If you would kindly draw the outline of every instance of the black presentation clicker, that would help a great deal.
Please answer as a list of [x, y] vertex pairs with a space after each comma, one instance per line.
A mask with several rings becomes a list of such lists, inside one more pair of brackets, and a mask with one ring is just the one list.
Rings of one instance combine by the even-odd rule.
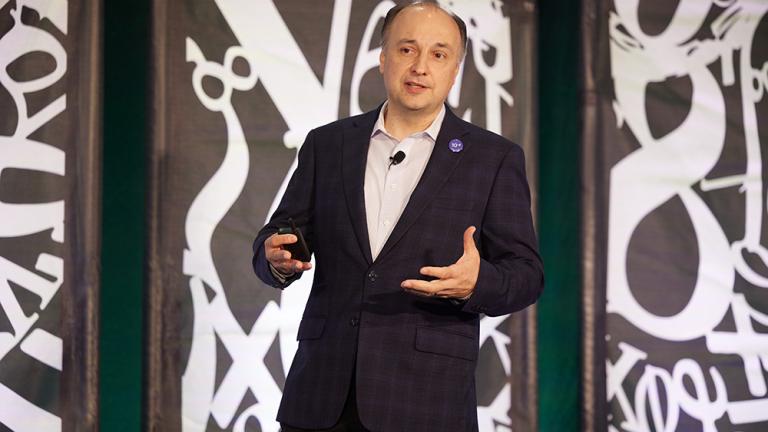
[[282, 248], [291, 253], [291, 259], [298, 260], [304, 262], [309, 262], [311, 258], [309, 250], [301, 230], [298, 229], [292, 218], [287, 219], [291, 227], [283, 227], [278, 229], [278, 234], [282, 235], [285, 234], [293, 234], [298, 238], [297, 242], [290, 244], [284, 244]]

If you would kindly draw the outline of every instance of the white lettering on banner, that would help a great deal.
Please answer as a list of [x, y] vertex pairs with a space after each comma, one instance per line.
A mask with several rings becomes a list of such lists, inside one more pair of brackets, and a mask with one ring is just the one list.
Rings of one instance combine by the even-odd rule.
[[[607, 361], [608, 401], [615, 399], [618, 403], [624, 420], [621, 424], [621, 430], [632, 432], [660, 431], [671, 432], [679, 429], [680, 410], [685, 411], [690, 416], [702, 422], [704, 432], [718, 432], [714, 422], [731, 409], [732, 403], [728, 403], [726, 384], [717, 369], [712, 367], [708, 370], [715, 389], [714, 398], [710, 395], [704, 373], [697, 362], [688, 358], [680, 359], [675, 365], [671, 374], [666, 369], [649, 364], [645, 365], [642, 375], [636, 384], [633, 400], [627, 396], [624, 385], [631, 371], [642, 361], [647, 359], [647, 353], [620, 341], [619, 346], [621, 354], [615, 365]], [[689, 392], [685, 382], [692, 384], [693, 393]], [[666, 406], [662, 407], [662, 400], [666, 400]], [[654, 424], [652, 429], [649, 420]]]
[[[226, 154], [219, 168], [195, 198], [188, 211], [185, 228], [188, 248], [184, 252], [184, 274], [189, 275], [194, 312], [193, 340], [187, 366], [182, 378], [182, 427], [185, 432], [204, 431], [211, 416], [220, 428], [242, 432], [248, 419], [256, 418], [263, 432], [278, 432], [279, 426], [274, 419], [281, 396], [280, 390], [264, 361], [264, 356], [277, 337], [283, 368], [288, 370], [298, 346], [296, 339], [299, 323], [312, 283], [312, 271], [281, 293], [280, 304], [269, 302], [250, 331], [243, 331], [232, 313], [212, 256], [211, 242], [215, 229], [245, 188], [249, 167], [249, 153], [242, 127], [231, 100], [233, 91], [246, 91], [261, 83], [289, 128], [282, 139], [287, 148], [299, 148], [309, 129], [338, 119], [342, 75], [350, 22], [351, 0], [336, 0], [334, 4], [323, 82], [318, 79], [273, 2], [242, 2], [234, 0], [216, 0], [216, 4], [240, 44], [227, 50], [222, 64], [208, 61], [193, 38], [186, 39], [186, 59], [195, 65], [192, 78], [194, 92], [205, 108], [224, 116], [228, 137]], [[512, 98], [502, 86], [512, 79], [510, 20], [504, 17], [497, 1], [484, 2], [453, 1], [443, 2], [447, 8], [456, 10], [467, 22], [474, 21], [468, 33], [474, 47], [474, 61], [485, 80], [487, 128], [500, 134], [502, 104], [512, 105]], [[394, 2], [382, 1], [375, 7], [368, 20], [353, 69], [349, 113], [360, 113], [359, 92], [364, 74], [378, 66], [379, 49], [369, 49], [375, 42], [374, 30]], [[478, 409], [481, 431], [510, 430], [510, 386], [505, 386], [490, 405]], [[492, 341], [505, 372], [511, 374], [511, 361], [507, 349], [510, 339], [499, 327], [506, 317], [484, 317], [481, 322], [480, 343]], [[217, 336], [233, 360], [221, 385], [215, 388]], [[204, 91], [202, 81], [206, 76], [222, 83], [223, 93], [214, 99]], [[272, 203], [267, 219], [276, 208], [296, 165], [295, 159]], [[249, 389], [258, 401], [237, 416], [237, 410]], [[249, 64], [249, 76], [240, 76], [231, 67], [238, 57]], [[481, 52], [490, 49], [496, 52], [493, 64], [488, 64]], [[458, 106], [460, 87], [455, 86], [448, 101]], [[216, 294], [210, 302], [205, 292], [207, 286]], [[463, 116], [469, 120], [469, 110]]]
[[[509, 19], [501, 13], [503, 2], [498, 0], [481, 1], [471, 0], [441, 0], [440, 4], [460, 16], [467, 24], [467, 35], [473, 46], [472, 54], [474, 63], [478, 71], [485, 81], [485, 95], [486, 129], [501, 134], [502, 103], [513, 106], [513, 96], [502, 86], [511, 80], [513, 76], [511, 25]], [[495, 52], [499, 57], [508, 53], [509, 57], [486, 58], [482, 55], [489, 50]], [[452, 104], [457, 105], [458, 99], [457, 92]], [[454, 90], [460, 89], [455, 85]]]
[[[743, 258], [747, 252], [768, 263], [768, 251], [760, 242], [764, 214], [762, 161], [756, 104], [765, 97], [767, 62], [755, 69], [750, 64], [757, 26], [767, 17], [768, 2], [756, 0], [735, 0], [719, 1], [681, 0], [666, 29], [656, 36], [645, 34], [640, 23], [639, 0], [617, 1], [609, 19], [610, 61], [615, 93], [614, 109], [619, 128], [626, 124], [640, 147], [615, 164], [610, 173], [607, 274], [607, 312], [620, 316], [652, 338], [678, 343], [704, 338], [710, 354], [734, 354], [740, 356], [751, 397], [764, 397], [768, 392], [763, 372], [768, 370], [768, 334], [756, 332], [753, 321], [768, 325], [768, 316], [750, 307], [744, 295], [733, 291], [737, 273], [754, 286], [768, 288], [768, 278], [754, 270]], [[715, 422], [728, 413], [733, 424], [768, 422], [768, 410], [765, 401], [728, 401], [728, 384], [716, 367], [709, 367], [709, 377], [715, 389], [711, 396], [698, 359], [678, 359], [672, 372], [649, 363], [636, 383], [634, 403], [626, 395], [623, 385], [631, 368], [649, 355], [619, 340], [621, 355], [616, 364], [607, 363], [607, 400], [616, 400], [623, 420], [621, 427], [624, 431], [678, 430], [680, 408], [702, 424], [703, 431], [716, 431]], [[662, 315], [644, 307], [636, 300], [626, 272], [630, 239], [644, 218], [675, 197], [680, 199], [693, 226], [698, 252], [698, 274], [687, 304], [673, 316]], [[690, 111], [678, 127], [658, 139], [652, 135], [646, 105], [647, 85], [682, 76], [690, 80], [692, 91]], [[721, 88], [736, 85], [741, 91], [741, 107], [747, 160], [745, 174], [717, 179], [704, 178], [720, 159], [725, 143], [727, 121], [725, 98]], [[693, 187], [699, 185], [702, 191], [738, 186], [745, 197], [744, 238], [730, 243], [720, 222]], [[736, 327], [735, 332], [715, 330], [731, 310]], [[715, 37], [696, 39], [714, 8], [718, 12], [708, 28]], [[693, 384], [694, 394], [689, 393], [683, 381]], [[720, 64], [719, 78], [710, 67]], [[734, 57], [738, 63], [738, 76], [734, 70]]]
[[[17, 0], [15, 8], [10, 10], [14, 25], [0, 37], [0, 84], [10, 95], [15, 105], [18, 121], [13, 135], [0, 137], [0, 182], [4, 170], [15, 169], [49, 173], [61, 176], [65, 175], [65, 153], [56, 147], [31, 140], [30, 136], [66, 109], [66, 96], [62, 95], [31, 116], [25, 95], [49, 88], [64, 76], [67, 68], [67, 55], [62, 45], [54, 36], [39, 28], [25, 24], [21, 19], [22, 8], [34, 9], [42, 19], [47, 19], [63, 33], [67, 33], [68, 2], [48, 0]], [[3, 361], [9, 352], [18, 347], [30, 358], [61, 371], [62, 367], [62, 342], [60, 338], [40, 329], [34, 329], [35, 324], [61, 286], [64, 275], [64, 264], [62, 258], [41, 252], [34, 267], [37, 273], [16, 264], [0, 255], [0, 308], [11, 324], [12, 332], [0, 332], [0, 367], [15, 367]], [[51, 202], [30, 204], [0, 202], [0, 237], [19, 237], [50, 230], [52, 241], [64, 243], [64, 200]], [[26, 400], [4, 385], [0, 385], [0, 423], [16, 432], [61, 431], [61, 419]], [[32, 52], [48, 53], [55, 61], [55, 68], [44, 76], [26, 81], [18, 81], [8, 74], [8, 65]], [[26, 315], [11, 287], [11, 283], [39, 297], [39, 312]]]
[[14, 432], [61, 431], [61, 419], [58, 417], [42, 409], [18, 395], [6, 386], [0, 384], [0, 406], [4, 407], [0, 422]]
[[[382, 1], [376, 6], [368, 20], [356, 59], [351, 81], [350, 96], [350, 114], [354, 116], [363, 112], [359, 104], [359, 94], [363, 77], [367, 71], [379, 67], [379, 57], [380, 49], [375, 42], [375, 31], [379, 22], [385, 18], [387, 13], [396, 4], [392, 1]], [[376, 49], [370, 49], [371, 46], [376, 46]], [[456, 82], [460, 82], [459, 78]]]
[[616, 398], [625, 416], [626, 421], [623, 427], [629, 431], [635, 431], [639, 428], [630, 402], [622, 385], [626, 377], [637, 362], [647, 357], [645, 353], [625, 343], [620, 342], [619, 347], [621, 354], [616, 364], [607, 363], [606, 369], [607, 389], [607, 399], [610, 400]]
[[748, 387], [752, 396], [758, 397], [767, 395], [766, 382], [762, 372], [764, 368], [768, 371], [768, 334], [760, 334], [754, 330], [752, 322], [757, 322], [768, 327], [768, 315], [761, 313], [750, 307], [743, 294], [736, 294], [732, 304], [732, 311], [736, 328], [736, 332], [712, 331], [706, 335], [707, 348], [713, 353], [722, 354], [732, 354], [739, 355], [743, 361]]

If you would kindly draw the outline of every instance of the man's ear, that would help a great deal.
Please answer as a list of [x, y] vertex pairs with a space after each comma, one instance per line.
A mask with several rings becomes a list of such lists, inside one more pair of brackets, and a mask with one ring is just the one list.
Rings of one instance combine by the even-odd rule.
[[451, 86], [453, 86], [460, 70], [462, 62], [461, 61], [457, 63], [452, 80]]
[[461, 61], [459, 61], [456, 66], [455, 68], [454, 75], [454, 81], [456, 77], [457, 77], [461, 67]]
[[382, 46], [380, 50], [379, 61], [379, 70], [382, 75], [383, 73], [383, 66], [386, 57], [384, 52], [385, 48]]

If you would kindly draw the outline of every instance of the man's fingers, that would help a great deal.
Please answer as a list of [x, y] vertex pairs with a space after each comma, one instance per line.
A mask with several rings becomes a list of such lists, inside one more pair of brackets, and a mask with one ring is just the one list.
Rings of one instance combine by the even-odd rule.
[[290, 260], [291, 256], [291, 253], [285, 250], [281, 249], [272, 249], [267, 253], [267, 257], [270, 262], [280, 262]]
[[281, 248], [282, 245], [294, 243], [298, 240], [296, 236], [292, 234], [274, 234], [265, 240], [265, 250], [267, 259], [275, 268], [284, 273], [293, 273], [306, 271], [312, 268], [311, 263], [292, 259], [292, 256], [290, 252]]
[[289, 244], [296, 243], [298, 240], [296, 236], [292, 234], [274, 234], [267, 239], [268, 242], [268, 246], [273, 247], [277, 247], [285, 244]]
[[273, 234], [267, 238], [264, 243], [265, 248], [268, 249], [276, 248], [278, 246], [275, 244], [276, 240], [275, 240], [278, 235], [279, 234]]
[[465, 254], [471, 251], [476, 251], [477, 249], [474, 240], [473, 235], [477, 229], [473, 226], [469, 226], [465, 231], [463, 235], [464, 251]]
[[401, 282], [401, 287], [407, 289], [421, 291], [426, 293], [430, 293], [438, 291], [451, 286], [450, 282], [443, 280], [437, 280], [427, 281], [415, 279], [409, 279]]
[[304, 262], [296, 260], [286, 260], [274, 266], [280, 270], [280, 271], [286, 274], [306, 271], [312, 268], [312, 264], [309, 262]]
[[434, 267], [429, 266], [420, 268], [420, 272], [422, 275], [429, 276], [441, 279], [444, 279], [450, 276], [450, 271], [449, 267]]
[[294, 271], [304, 271], [309, 270], [312, 266], [313, 265], [309, 262], [304, 262], [296, 260], [292, 260]]
[[410, 290], [423, 291], [429, 291], [429, 282], [421, 280], [409, 279], [402, 282], [401, 285], [402, 288]]
[[426, 297], [434, 297], [439, 290], [428, 286], [423, 286], [417, 282], [423, 282], [425, 281], [411, 280], [407, 280], [402, 283], [401, 286], [406, 292], [416, 295]]
[[460, 289], [443, 284], [442, 281], [433, 281], [429, 282], [418, 280], [406, 280], [400, 285], [404, 290], [412, 294], [425, 297], [433, 297], [448, 298], [452, 297], [457, 298], [466, 296], [466, 290]]
[[468, 267], [473, 261], [472, 256], [478, 256], [479, 252], [476, 247], [473, 236], [476, 230], [475, 226], [470, 226], [464, 231], [463, 236], [464, 257], [452, 265], [443, 267], [427, 266], [420, 268], [421, 275], [437, 278], [429, 281], [414, 279], [404, 280], [401, 284], [402, 288], [416, 295], [446, 297], [464, 297], [474, 289], [474, 282], [468, 274], [472, 272]]

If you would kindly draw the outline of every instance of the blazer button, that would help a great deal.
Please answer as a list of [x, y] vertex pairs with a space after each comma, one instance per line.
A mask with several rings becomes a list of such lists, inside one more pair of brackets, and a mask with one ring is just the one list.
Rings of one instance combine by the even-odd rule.
[[368, 276], [368, 279], [373, 282], [374, 281], [378, 278], [378, 275], [374, 272], [376, 271], [370, 271], [367, 276]]
[[349, 322], [351, 327], [357, 327], [359, 323], [359, 319], [356, 317], [352, 317]]

